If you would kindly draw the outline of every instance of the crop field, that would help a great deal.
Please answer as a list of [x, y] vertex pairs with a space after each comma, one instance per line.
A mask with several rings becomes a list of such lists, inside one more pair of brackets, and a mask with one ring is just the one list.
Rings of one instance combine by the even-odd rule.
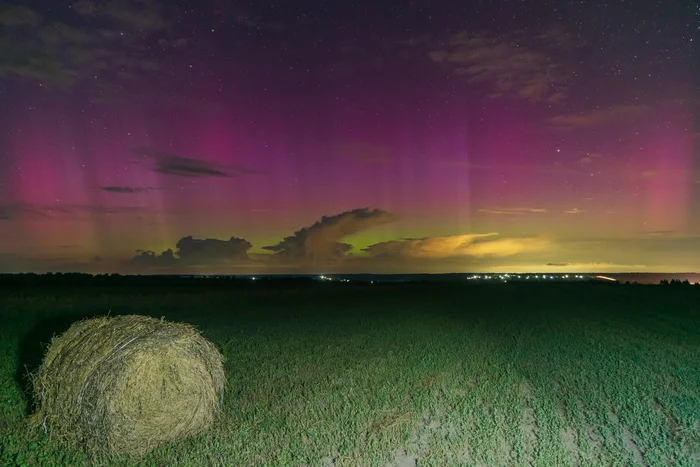
[[[0, 291], [0, 465], [91, 465], [91, 459], [79, 449], [57, 445], [39, 429], [28, 429], [26, 419], [33, 409], [26, 373], [40, 366], [44, 345], [76, 320], [91, 316], [136, 313], [194, 324], [224, 352], [227, 386], [221, 415], [213, 428], [197, 437], [159, 447], [140, 461], [141, 465], [352, 466], [485, 466], [700, 465], [700, 288], [597, 284], [519, 285], [386, 285], [322, 283], [280, 287], [272, 284], [229, 288], [194, 287], [7, 288]], [[114, 459], [113, 465], [133, 465], [133, 459]]]

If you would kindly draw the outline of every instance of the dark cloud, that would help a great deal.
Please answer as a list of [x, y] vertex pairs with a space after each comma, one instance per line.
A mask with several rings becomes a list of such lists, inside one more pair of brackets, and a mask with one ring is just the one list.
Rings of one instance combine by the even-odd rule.
[[148, 192], [158, 189], [151, 187], [140, 187], [118, 186], [101, 186], [100, 190], [112, 193], [126, 194], [130, 194]]
[[10, 203], [12, 204], [0, 205], [0, 221], [4, 220], [7, 221], [18, 219], [47, 219], [51, 217], [45, 208], [38, 207], [30, 204], [22, 203]]
[[390, 147], [361, 141], [341, 141], [328, 145], [328, 150], [331, 155], [352, 160], [359, 162], [371, 164], [384, 162], [389, 159], [391, 152]]
[[568, 114], [564, 114], [553, 117], [549, 120], [550, 124], [563, 129], [570, 128], [590, 127], [614, 124], [619, 123], [626, 124], [632, 122], [640, 117], [647, 115], [653, 110], [650, 106], [642, 105], [616, 105], [606, 108], [592, 110], [588, 112]]
[[484, 33], [474, 34], [463, 32], [451, 35], [447, 40], [435, 41], [428, 47], [422, 41], [413, 46], [423, 48], [429, 47], [427, 53], [430, 60], [443, 66], [450, 72], [456, 75], [465, 77], [470, 83], [491, 85], [495, 90], [489, 96], [493, 98], [513, 97], [532, 102], [541, 102], [556, 103], [566, 99], [568, 90], [568, 77], [564, 69], [564, 63], [559, 57], [574, 46], [570, 38], [563, 30], [556, 29], [534, 36], [530, 36], [522, 32], [498, 35]]
[[216, 239], [196, 239], [191, 236], [180, 238], [176, 245], [176, 251], [168, 249], [159, 254], [149, 250], [137, 250], [137, 255], [131, 260], [132, 264], [150, 267], [167, 267], [208, 266], [226, 264], [245, 263], [250, 260], [248, 253], [252, 245], [244, 239], [232, 237], [228, 241]]
[[13, 77], [38, 79], [42, 84], [70, 88], [80, 83], [103, 91], [110, 88], [109, 82], [120, 82], [157, 68], [149, 42], [160, 36], [172, 41], [171, 21], [165, 19], [168, 14], [159, 2], [145, 0], [121, 1], [86, 1], [79, 1], [66, 10], [68, 14], [59, 21], [42, 15], [40, 11], [20, 5], [4, 5], [0, 7], [0, 80]]
[[276, 245], [263, 247], [263, 249], [274, 252], [273, 258], [286, 262], [298, 264], [312, 264], [316, 265], [333, 264], [343, 259], [352, 246], [340, 241], [345, 237], [378, 225], [394, 221], [396, 218], [393, 214], [377, 209], [372, 210], [365, 208], [344, 212], [334, 216], [325, 216], [319, 221], [309, 227], [302, 228]]
[[164, 267], [175, 266], [177, 262], [172, 250], [170, 249], [164, 251], [159, 255], [152, 251], [148, 250], [137, 250], [137, 255], [132, 259], [132, 263], [135, 265], [143, 266], [147, 268], [152, 267]]
[[566, 267], [571, 265], [571, 263], [565, 262], [549, 262], [551, 263], [546, 263], [546, 266], [555, 267]]
[[136, 155], [153, 158], [156, 163], [153, 171], [163, 174], [187, 177], [233, 177], [248, 174], [258, 173], [258, 172], [240, 167], [234, 166], [223, 166], [217, 163], [190, 158], [150, 148], [137, 148], [133, 150]]
[[195, 239], [191, 236], [180, 238], [177, 244], [177, 254], [180, 259], [190, 264], [195, 264], [199, 263], [206, 264], [223, 261], [244, 261], [249, 259], [247, 252], [253, 247], [248, 241], [236, 237], [232, 237], [227, 241], [215, 239]]

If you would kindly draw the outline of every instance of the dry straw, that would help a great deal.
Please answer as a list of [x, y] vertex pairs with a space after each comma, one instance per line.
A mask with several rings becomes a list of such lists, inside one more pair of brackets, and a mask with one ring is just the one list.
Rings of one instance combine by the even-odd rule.
[[224, 387], [223, 357], [216, 347], [191, 326], [137, 315], [102, 317], [74, 323], [64, 334], [53, 338], [41, 366], [33, 376], [34, 392], [37, 411], [31, 418], [32, 423], [39, 425], [53, 438], [61, 442], [80, 445], [93, 453], [110, 456], [124, 454], [141, 457], [164, 442], [177, 440], [199, 433], [211, 425], [220, 408]]

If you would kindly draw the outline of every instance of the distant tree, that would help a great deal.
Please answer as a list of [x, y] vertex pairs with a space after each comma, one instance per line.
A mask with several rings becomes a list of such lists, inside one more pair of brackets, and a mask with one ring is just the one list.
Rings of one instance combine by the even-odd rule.
[[660, 285], [666, 286], [670, 285], [668, 280], [664, 279], [660, 281]]

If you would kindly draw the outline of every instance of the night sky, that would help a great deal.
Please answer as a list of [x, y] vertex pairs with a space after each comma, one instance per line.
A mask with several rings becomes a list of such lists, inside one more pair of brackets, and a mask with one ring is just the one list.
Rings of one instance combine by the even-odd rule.
[[244, 273], [557, 271], [700, 271], [700, 82], [699, 75], [700, 5], [689, 1], [347, 1], [290, 0], [269, 2], [84, 0], [72, 2], [30, 0], [0, 4], [0, 272]]

